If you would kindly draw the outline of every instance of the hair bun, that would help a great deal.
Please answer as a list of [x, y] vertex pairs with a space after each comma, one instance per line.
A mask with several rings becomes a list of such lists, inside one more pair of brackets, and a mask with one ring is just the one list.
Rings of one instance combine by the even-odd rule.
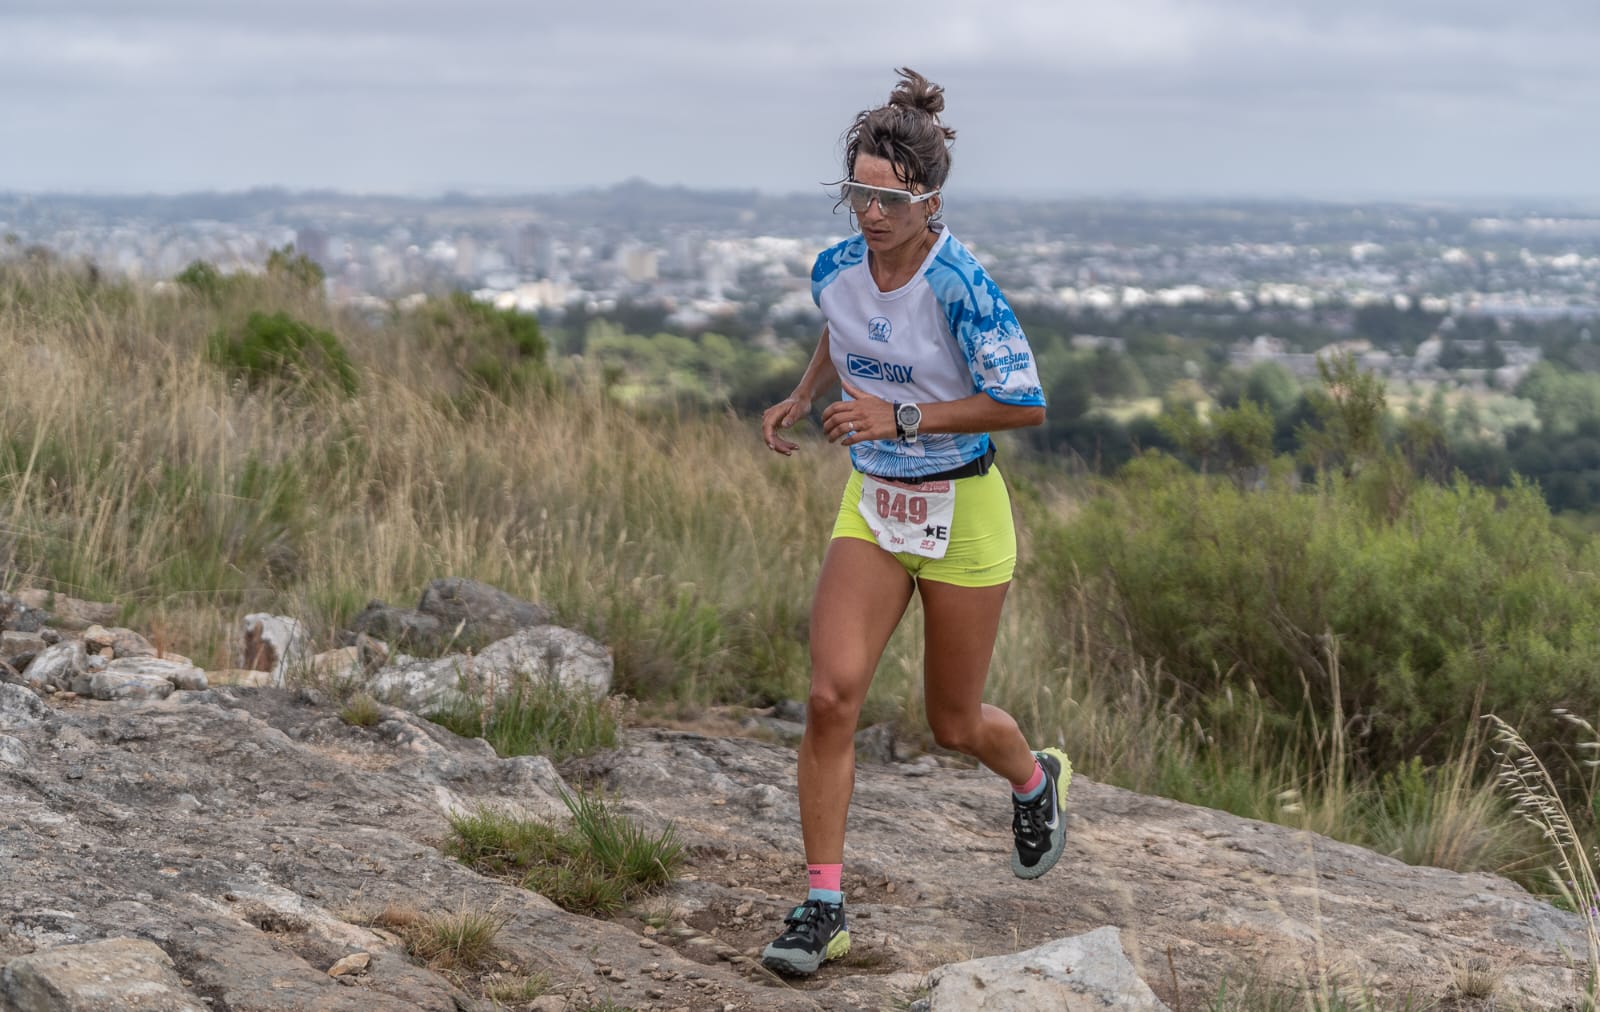
[[[919, 73], [907, 67], [901, 67], [896, 70], [902, 79], [892, 90], [887, 104], [892, 107], [923, 113], [937, 123], [945, 107], [944, 92], [942, 87], [930, 81]], [[955, 137], [955, 130], [940, 126], [947, 139]]]

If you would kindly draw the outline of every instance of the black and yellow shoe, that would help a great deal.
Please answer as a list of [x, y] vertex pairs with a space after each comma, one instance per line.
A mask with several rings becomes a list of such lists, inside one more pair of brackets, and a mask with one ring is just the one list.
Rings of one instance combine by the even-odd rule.
[[1065, 753], [1058, 749], [1048, 748], [1035, 753], [1044, 772], [1046, 782], [1039, 796], [1027, 802], [1013, 800], [1014, 810], [1013, 827], [1015, 843], [1012, 865], [1015, 876], [1026, 879], [1038, 878], [1054, 867], [1064, 848], [1065, 825], [1061, 810], [1064, 805], [1073, 769]]
[[816, 972], [823, 962], [843, 957], [850, 950], [850, 937], [842, 904], [827, 903], [820, 900], [808, 900], [793, 909], [787, 918], [785, 931], [763, 950], [762, 964], [775, 972], [792, 975], [808, 975]]

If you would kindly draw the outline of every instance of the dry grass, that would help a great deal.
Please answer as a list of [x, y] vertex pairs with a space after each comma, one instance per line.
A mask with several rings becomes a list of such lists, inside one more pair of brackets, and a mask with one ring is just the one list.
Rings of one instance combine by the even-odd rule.
[[[430, 578], [469, 575], [555, 608], [560, 621], [602, 640], [615, 654], [618, 690], [654, 706], [760, 705], [805, 695], [807, 612], [848, 461], [802, 425], [798, 455], [780, 459], [761, 446], [755, 421], [629, 409], [567, 365], [549, 393], [464, 402], [447, 366], [404, 319], [370, 322], [343, 314], [298, 290], [261, 288], [258, 307], [88, 283], [70, 270], [0, 265], [0, 587], [29, 584], [123, 605], [129, 623], [161, 631], [165, 642], [209, 669], [231, 667], [240, 616], [262, 610], [301, 617], [320, 648], [371, 598], [407, 603]], [[1071, 483], [1016, 453], [1004, 457], [1021, 519], [1022, 566], [1004, 614], [986, 698], [1012, 712], [1035, 742], [1065, 745], [1086, 776], [1291, 824], [1468, 870], [1499, 870], [1483, 837], [1510, 839], [1504, 818], [1470, 776], [1459, 776], [1442, 801], [1378, 841], [1371, 814], [1376, 782], [1348, 782], [1337, 716], [1319, 734], [1286, 744], [1249, 719], [1229, 721], [1231, 738], [1185, 711], [1168, 676], [1094, 640], [1087, 601], [1060, 598], [1031, 566], [1030, 541], [1078, 507]], [[205, 360], [207, 337], [234, 324], [248, 308], [285, 312], [338, 336], [361, 376], [352, 397], [286, 384], [251, 388]], [[915, 606], [888, 648], [869, 698], [869, 714], [898, 722], [903, 741], [926, 733], [921, 690], [921, 614]], [[1246, 716], [1261, 702], [1242, 696], [1223, 701]]]

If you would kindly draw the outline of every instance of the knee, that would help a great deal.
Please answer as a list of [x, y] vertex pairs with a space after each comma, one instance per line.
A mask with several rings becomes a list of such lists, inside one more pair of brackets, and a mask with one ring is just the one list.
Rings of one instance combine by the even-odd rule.
[[977, 721], [948, 717], [930, 718], [930, 729], [937, 744], [942, 748], [968, 755], [974, 755], [978, 742], [979, 725]]
[[821, 730], [836, 730], [842, 728], [853, 734], [859, 715], [862, 701], [842, 691], [838, 687], [824, 682], [813, 684], [807, 700], [806, 723]]

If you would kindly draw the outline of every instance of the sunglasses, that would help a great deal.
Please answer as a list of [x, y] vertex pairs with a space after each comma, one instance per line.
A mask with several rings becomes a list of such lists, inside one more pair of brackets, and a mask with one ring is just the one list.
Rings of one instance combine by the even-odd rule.
[[916, 195], [906, 190], [872, 186], [852, 181], [841, 183], [840, 198], [847, 202], [852, 211], [858, 214], [865, 213], [875, 198], [882, 214], [889, 216], [905, 213], [911, 205], [924, 202], [940, 193], [937, 189]]

